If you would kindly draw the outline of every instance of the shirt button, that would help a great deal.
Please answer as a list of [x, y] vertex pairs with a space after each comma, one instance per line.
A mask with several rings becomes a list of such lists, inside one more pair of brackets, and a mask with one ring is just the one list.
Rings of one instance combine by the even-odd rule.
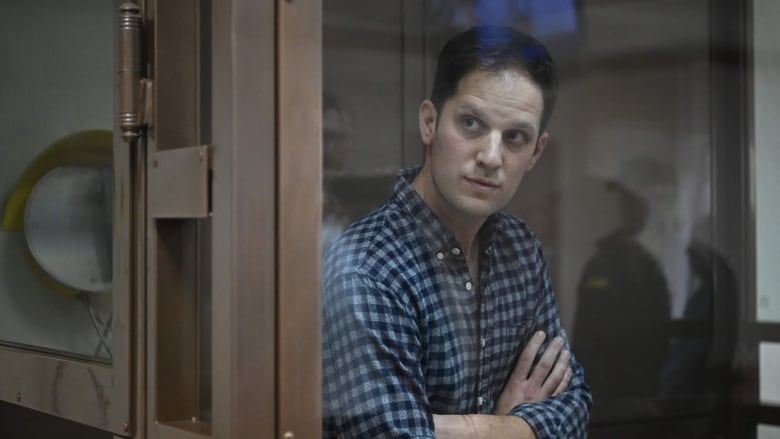
[[461, 250], [459, 248], [455, 247], [456, 248], [452, 248], [451, 253], [456, 256], [461, 254]]
[[471, 281], [467, 281], [465, 284], [465, 288], [467, 291], [471, 291], [473, 287], [472, 283]]
[[439, 252], [436, 254], [436, 258], [441, 261], [442, 260], [443, 260], [445, 256], [443, 252]]
[[480, 341], [482, 349], [483, 348], [487, 347], [486, 346], [486, 340], [483, 336]]
[[482, 406], [484, 402], [484, 398], [480, 396], [480, 397], [477, 398], [477, 405], [481, 407]]

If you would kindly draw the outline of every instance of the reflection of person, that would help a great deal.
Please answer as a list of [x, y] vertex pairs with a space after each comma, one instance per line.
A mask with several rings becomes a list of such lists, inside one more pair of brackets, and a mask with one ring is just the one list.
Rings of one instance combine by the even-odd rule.
[[574, 332], [575, 344], [580, 360], [589, 373], [589, 382], [596, 401], [618, 398], [655, 398], [661, 368], [668, 348], [668, 329], [670, 310], [667, 282], [657, 259], [643, 246], [638, 237], [646, 225], [649, 213], [647, 202], [632, 185], [625, 185], [626, 178], [640, 178], [642, 185], [655, 185], [654, 178], [648, 177], [644, 160], [629, 162], [623, 167], [619, 181], [608, 182], [608, 187], [616, 192], [622, 220], [617, 230], [598, 241], [596, 254], [586, 263], [578, 288], [578, 304]]
[[338, 173], [343, 171], [347, 153], [347, 147], [348, 125], [346, 112], [336, 98], [330, 94], [324, 94], [323, 99], [323, 168], [324, 172], [323, 187], [323, 213], [321, 234], [323, 249], [327, 248], [332, 242], [346, 227], [350, 222], [343, 202], [332, 188], [332, 173]]
[[[717, 253], [710, 243], [710, 225], [713, 218], [706, 216], [698, 220], [687, 251], [691, 273], [691, 291], [678, 330], [672, 332], [670, 352], [661, 375], [660, 392], [662, 397], [668, 399], [706, 398], [717, 405], [716, 409], [724, 411], [724, 416], [714, 416], [712, 424], [697, 437], [713, 437], [713, 432], [726, 431], [721, 425], [729, 420], [725, 413], [730, 399], [731, 365], [736, 347], [737, 321], [736, 311], [738, 307], [737, 282], [733, 271], [723, 256]], [[715, 305], [717, 295], [718, 306]]]
[[524, 175], [540, 157], [549, 137], [545, 129], [553, 107], [557, 86], [555, 67], [544, 47], [529, 36], [507, 28], [478, 27], [453, 37], [440, 53], [431, 99], [423, 101], [419, 109], [420, 133], [426, 150], [423, 166], [401, 170], [391, 200], [346, 230], [326, 253], [323, 272], [324, 327], [323, 331], [324, 427], [325, 437], [378, 437], [433, 438], [458, 437], [585, 438], [591, 402], [583, 371], [568, 349], [539, 242], [524, 223], [500, 211], [514, 195]]
[[343, 171], [348, 150], [347, 145], [348, 145], [347, 138], [349, 134], [349, 127], [348, 114], [342, 105], [335, 96], [325, 93], [323, 97], [323, 167], [326, 172], [333, 171]]

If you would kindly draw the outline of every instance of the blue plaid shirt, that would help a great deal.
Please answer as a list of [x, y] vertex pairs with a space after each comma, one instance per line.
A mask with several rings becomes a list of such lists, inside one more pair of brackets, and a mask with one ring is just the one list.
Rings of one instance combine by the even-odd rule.
[[[479, 293], [472, 281], [460, 246], [410, 185], [420, 168], [410, 168], [400, 172], [393, 197], [383, 206], [347, 229], [326, 252], [323, 271], [323, 408], [325, 437], [366, 438], [434, 438], [433, 414], [490, 414], [522, 349], [535, 331], [543, 330], [549, 339], [564, 334], [539, 242], [524, 223], [502, 212], [492, 215], [480, 230]], [[572, 356], [573, 379], [567, 391], [556, 397], [517, 406], [511, 413], [525, 419], [540, 438], [585, 438], [592, 396], [584, 382], [583, 370]]]

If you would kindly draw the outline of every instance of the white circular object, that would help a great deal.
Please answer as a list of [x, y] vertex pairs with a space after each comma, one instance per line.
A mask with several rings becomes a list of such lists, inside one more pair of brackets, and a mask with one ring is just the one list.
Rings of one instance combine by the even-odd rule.
[[27, 201], [24, 218], [24, 232], [27, 244], [34, 259], [49, 276], [66, 286], [79, 291], [107, 293], [111, 292], [112, 272], [112, 211], [113, 207], [112, 180], [112, 169], [108, 167], [74, 166], [65, 166], [52, 169], [40, 179], [31, 192]]

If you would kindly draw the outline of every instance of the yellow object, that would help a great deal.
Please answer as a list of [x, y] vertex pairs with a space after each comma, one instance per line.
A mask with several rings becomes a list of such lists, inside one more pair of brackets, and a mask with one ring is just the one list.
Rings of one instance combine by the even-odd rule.
[[[5, 205], [2, 220], [2, 228], [9, 231], [22, 231], [24, 227], [24, 213], [30, 193], [41, 178], [53, 169], [62, 166], [111, 166], [113, 162], [113, 131], [104, 129], [79, 131], [61, 138], [47, 147], [25, 168], [11, 192]], [[29, 248], [25, 248], [25, 258], [35, 273], [43, 283], [54, 290], [71, 297], [79, 295], [81, 291], [66, 286], [49, 276], [38, 264], [30, 252]]]
[[608, 287], [610, 283], [609, 278], [605, 277], [589, 277], [586, 282], [586, 287], [589, 289], [604, 289]]
[[25, 169], [10, 194], [3, 213], [2, 224], [2, 229], [18, 231], [23, 229], [23, 216], [27, 200], [30, 193], [41, 177], [53, 169], [60, 166], [76, 166], [80, 165], [93, 166], [111, 166], [113, 159], [113, 135], [111, 130], [85, 130], [68, 135], [54, 142], [41, 152]]

